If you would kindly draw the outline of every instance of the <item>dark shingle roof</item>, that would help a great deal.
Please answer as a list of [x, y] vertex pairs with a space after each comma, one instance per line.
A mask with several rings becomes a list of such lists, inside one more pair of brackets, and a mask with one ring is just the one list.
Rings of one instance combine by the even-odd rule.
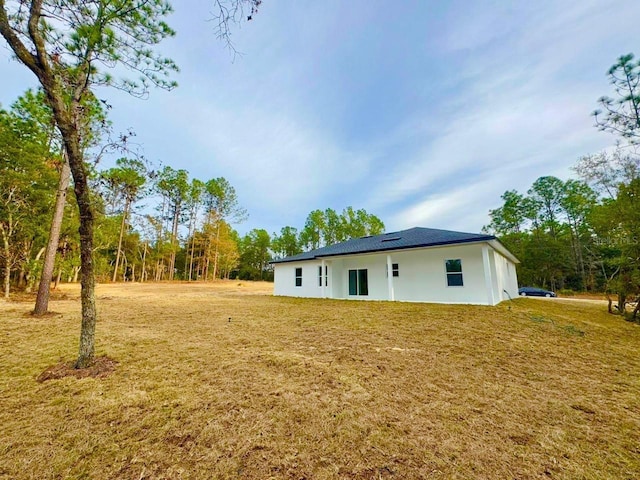
[[372, 236], [353, 239], [340, 243], [324, 247], [271, 262], [280, 263], [309, 260], [316, 258], [393, 250], [398, 250], [443, 245], [466, 243], [471, 242], [495, 240], [495, 236], [491, 235], [467, 233], [436, 229], [415, 227], [410, 229], [397, 232], [393, 232]]

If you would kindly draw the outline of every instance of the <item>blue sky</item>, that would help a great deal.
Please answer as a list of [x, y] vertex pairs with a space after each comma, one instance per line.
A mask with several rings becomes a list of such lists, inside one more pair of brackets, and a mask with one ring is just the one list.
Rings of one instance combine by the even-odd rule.
[[[214, 36], [210, 1], [174, 2], [175, 13], [168, 19], [178, 36], [162, 43], [158, 50], [179, 63], [178, 88], [170, 92], [153, 90], [148, 100], [138, 100], [114, 90], [98, 93], [113, 105], [111, 117], [117, 130], [134, 129], [147, 159], [184, 170], [203, 180], [224, 175], [234, 186], [251, 217], [237, 229], [242, 233], [257, 227], [273, 232], [286, 225], [302, 227], [307, 214], [314, 209], [364, 208], [384, 220], [388, 231], [420, 226], [476, 232], [488, 222], [488, 210], [499, 206], [501, 193], [510, 189], [525, 191], [541, 174], [567, 178], [579, 157], [611, 146], [615, 138], [594, 128], [591, 114], [600, 96], [612, 93], [605, 74], [618, 56], [632, 51], [640, 56], [640, 2], [620, 0], [544, 1], [419, 1], [329, 0], [320, 2], [265, 0], [254, 20], [233, 30], [233, 42], [243, 55], [235, 60]], [[0, 104], [7, 106], [36, 81], [25, 68], [12, 61], [4, 44], [0, 51]]]

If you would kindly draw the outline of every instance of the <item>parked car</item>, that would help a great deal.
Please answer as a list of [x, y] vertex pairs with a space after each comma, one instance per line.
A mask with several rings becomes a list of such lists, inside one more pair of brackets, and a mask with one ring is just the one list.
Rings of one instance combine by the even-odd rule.
[[532, 287], [521, 287], [518, 291], [520, 296], [531, 296], [552, 297], [556, 297], [555, 292], [538, 288]]

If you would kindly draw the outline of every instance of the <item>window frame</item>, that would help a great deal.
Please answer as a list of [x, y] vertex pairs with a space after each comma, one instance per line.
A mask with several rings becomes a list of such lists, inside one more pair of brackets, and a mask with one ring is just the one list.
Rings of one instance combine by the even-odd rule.
[[[464, 273], [462, 265], [462, 258], [451, 258], [444, 260], [446, 282], [447, 284], [447, 288], [451, 287], [456, 288], [464, 287]], [[450, 270], [450, 262], [458, 262], [459, 269]], [[458, 279], [460, 283], [454, 280], [452, 283], [452, 279]]]
[[[349, 296], [368, 296], [368, 269], [348, 269], [348, 292]], [[352, 277], [355, 280], [352, 283]], [[351, 289], [353, 285], [355, 288]], [[355, 293], [351, 293], [355, 291]]]
[[326, 264], [324, 267], [324, 274], [323, 276], [322, 269], [322, 265], [318, 265], [318, 286], [319, 288], [323, 287], [323, 283], [322, 281], [324, 277], [324, 286], [327, 287], [328, 285], [328, 267]]
[[398, 278], [399, 276], [399, 263], [392, 263], [392, 277]]
[[295, 281], [295, 288], [302, 287], [302, 267], [295, 267], [294, 275]]

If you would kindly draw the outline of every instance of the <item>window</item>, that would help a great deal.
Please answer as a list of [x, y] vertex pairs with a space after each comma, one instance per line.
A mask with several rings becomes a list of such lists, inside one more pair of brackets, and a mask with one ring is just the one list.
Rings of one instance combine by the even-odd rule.
[[349, 270], [349, 295], [360, 295], [364, 296], [368, 295], [368, 273], [367, 269], [361, 269], [357, 270]]
[[[323, 279], [322, 266], [318, 266], [318, 286], [321, 287], [323, 286]], [[325, 265], [324, 270], [324, 285], [327, 286], [328, 284], [328, 266]]]
[[450, 259], [445, 262], [447, 281], [447, 286], [463, 286], [463, 276], [462, 272], [461, 259]]
[[395, 263], [393, 264], [392, 265], [392, 276], [395, 277], [399, 277], [399, 264]]
[[297, 287], [301, 287], [302, 285], [302, 269], [303, 268], [299, 267], [295, 269], [295, 286]]

